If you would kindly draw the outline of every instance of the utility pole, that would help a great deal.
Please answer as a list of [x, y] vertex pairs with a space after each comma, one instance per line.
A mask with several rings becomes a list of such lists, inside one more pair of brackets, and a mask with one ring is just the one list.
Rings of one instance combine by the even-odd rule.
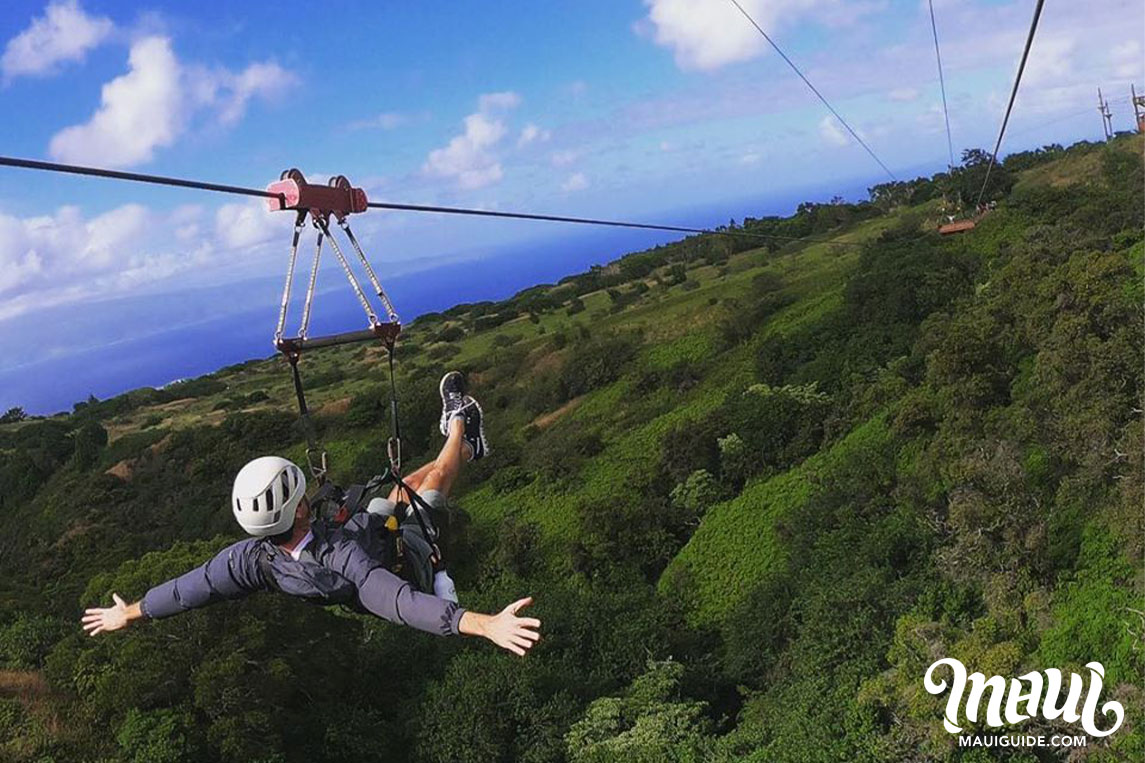
[[1108, 106], [1108, 102], [1103, 97], [1100, 87], [1098, 87], [1098, 110], [1103, 119], [1103, 128], [1106, 141], [1109, 141], [1113, 136], [1111, 117], [1112, 116]]
[[1131, 82], [1131, 90], [1132, 100], [1135, 116], [1136, 127], [1139, 133], [1145, 133], [1145, 95], [1138, 95], [1135, 90], [1135, 86]]

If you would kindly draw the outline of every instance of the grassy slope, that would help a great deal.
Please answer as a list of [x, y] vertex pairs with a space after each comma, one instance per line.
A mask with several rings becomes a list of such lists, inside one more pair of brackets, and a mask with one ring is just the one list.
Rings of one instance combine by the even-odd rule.
[[[822, 451], [790, 471], [749, 484], [737, 498], [710, 509], [699, 528], [666, 571], [660, 585], [666, 591], [680, 577], [687, 577], [694, 600], [689, 602], [694, 622], [715, 623], [749, 591], [782, 565], [784, 550], [776, 535], [785, 517], [804, 509], [817, 490], [831, 479], [832, 471], [851, 461], [863, 448], [873, 448], [888, 435], [880, 418], [862, 425], [828, 451]], [[1061, 186], [1094, 182], [1100, 177], [1101, 153], [1067, 157], [1021, 173], [1020, 184]], [[827, 282], [817, 291], [812, 285], [802, 295], [803, 299], [770, 321], [767, 330], [782, 331], [788, 322], [836, 303], [840, 293]], [[989, 238], [993, 243], [1009, 238], [1007, 230], [995, 230], [997, 220], [988, 217], [972, 235]], [[1118, 148], [1140, 154], [1145, 144], [1145, 136], [1137, 135], [1123, 142]], [[788, 260], [789, 270], [806, 264], [802, 257]], [[804, 280], [813, 275], [804, 271]], [[787, 288], [796, 288], [796, 280]]]
[[[634, 428], [619, 432], [608, 427], [613, 418], [622, 418], [633, 394], [630, 380], [625, 379], [589, 394], [572, 415], [605, 426], [607, 448], [588, 463], [575, 484], [555, 491], [536, 483], [501, 495], [486, 484], [461, 498], [476, 521], [495, 521], [510, 513], [537, 523], [553, 540], [570, 540], [575, 518], [574, 507], [581, 502], [622, 499], [629, 484], [651, 474], [659, 460], [659, 444], [664, 433], [673, 426], [717, 407], [725, 391], [744, 388], [753, 381], [750, 355], [746, 347], [721, 355], [700, 384], [672, 401], [670, 409]], [[760, 253], [744, 253], [732, 261], [732, 274], [718, 279], [714, 268], [701, 267], [688, 274], [703, 285], [689, 292], [675, 287], [664, 301], [638, 307], [596, 322], [597, 329], [644, 327], [656, 341], [647, 351], [649, 360], [666, 367], [682, 358], [703, 361], [715, 353], [710, 334], [705, 332], [712, 316], [708, 298], [738, 293], [764, 268], [774, 268], [784, 277], [787, 291], [797, 300], [768, 321], [767, 330], [790, 331], [839, 300], [844, 277], [857, 258], [857, 248], [817, 244], [761, 263]], [[875, 236], [889, 223], [885, 219], [862, 224], [839, 239], [856, 241]]]

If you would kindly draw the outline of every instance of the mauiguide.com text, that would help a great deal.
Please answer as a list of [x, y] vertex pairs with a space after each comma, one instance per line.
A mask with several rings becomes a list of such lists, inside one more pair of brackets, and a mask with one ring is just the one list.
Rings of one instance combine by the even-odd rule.
[[1050, 736], [1036, 735], [960, 735], [958, 739], [959, 747], [1085, 747], [1087, 743], [1087, 735], [1054, 735]]

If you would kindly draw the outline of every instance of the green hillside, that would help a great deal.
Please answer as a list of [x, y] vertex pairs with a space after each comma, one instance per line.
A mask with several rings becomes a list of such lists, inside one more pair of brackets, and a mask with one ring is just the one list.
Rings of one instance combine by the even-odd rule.
[[[0, 759], [20, 761], [569, 760], [1036, 760], [1028, 750], [961, 750], [941, 726], [942, 702], [922, 690], [922, 675], [933, 660], [949, 655], [990, 676], [1104, 663], [1106, 694], [1126, 706], [1125, 725], [1111, 737], [1090, 740], [1087, 760], [1124, 760], [1145, 757], [1142, 468], [1143, 143], [1135, 136], [1013, 154], [993, 174], [988, 196], [999, 203], [971, 232], [943, 238], [934, 231], [958, 193], [981, 185], [984, 167], [974, 155], [952, 174], [874, 187], [867, 203], [804, 204], [793, 217], [748, 219], [736, 228], [772, 239], [704, 235], [639, 253], [498, 302], [461, 305], [409, 325], [398, 353], [407, 463], [429, 458], [439, 445], [437, 380], [445, 369], [462, 368], [486, 411], [492, 455], [466, 470], [456, 491], [451, 558], [463, 604], [486, 610], [531, 593], [546, 638], [524, 661], [468, 641], [437, 639], [349, 613], [263, 595], [90, 640], [78, 629], [78, 612], [118, 593], [128, 598], [202, 561], [240, 534], [227, 508], [231, 477], [252, 456], [270, 452], [304, 459], [288, 372], [280, 359], [256, 360], [171, 386], [79, 403], [71, 413], [31, 420], [9, 411], [0, 427]], [[383, 468], [389, 414], [383, 349], [359, 346], [317, 352], [302, 364], [312, 410], [338, 481], [362, 480]], [[1068, 724], [1030, 720], [1021, 733], [1078, 733]]]

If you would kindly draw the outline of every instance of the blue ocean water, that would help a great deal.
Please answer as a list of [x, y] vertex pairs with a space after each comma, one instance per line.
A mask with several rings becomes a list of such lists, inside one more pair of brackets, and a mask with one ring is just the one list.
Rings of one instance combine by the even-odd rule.
[[[19, 358], [19, 365], [0, 365], [0, 412], [18, 404], [31, 414], [48, 414], [64, 410], [93, 394], [101, 400], [141, 386], [159, 386], [174, 380], [204, 374], [227, 365], [273, 354], [271, 338], [277, 314], [281, 274], [251, 282], [224, 285], [208, 298], [194, 290], [87, 305], [81, 309], [29, 315], [0, 324], [0, 358]], [[679, 238], [678, 234], [615, 229], [586, 232], [566, 229], [564, 236], [506, 248], [496, 253], [475, 254], [472, 259], [382, 279], [405, 323], [427, 312], [439, 311], [460, 303], [502, 299], [533, 285], [552, 282], [634, 251]], [[669, 224], [714, 225], [747, 215], [786, 214], [802, 199], [828, 197], [834, 190], [824, 191], [695, 207], [662, 216]], [[349, 330], [364, 326], [363, 313], [344, 284], [318, 299], [312, 333]], [[27, 336], [38, 342], [66, 340], [58, 350], [27, 348]], [[323, 284], [338, 287], [339, 272], [324, 273]], [[860, 182], [843, 189], [852, 198], [864, 195]]]
[[[227, 312], [215, 318], [195, 313], [187, 294], [160, 295], [86, 307], [86, 316], [78, 321], [70, 311], [56, 311], [61, 330], [79, 336], [90, 329], [84, 321], [120, 321], [127, 336], [0, 370], [0, 411], [18, 405], [33, 415], [63, 411], [92, 394], [101, 400], [141, 386], [159, 386], [174, 380], [204, 374], [227, 365], [273, 354], [271, 339], [277, 314], [281, 275], [257, 281], [221, 287], [228, 292], [259, 295], [250, 309]], [[502, 299], [535, 284], [555, 281], [626, 252], [673, 238], [667, 235], [623, 232], [578, 238], [574, 243], [540, 243], [488, 256], [382, 279], [405, 323], [424, 313], [443, 310], [460, 303]], [[336, 270], [322, 277], [328, 288], [316, 298], [312, 334], [349, 330], [365, 326], [363, 312]], [[18, 346], [22, 335], [37, 333], [13, 320], [0, 345]], [[44, 322], [46, 315], [28, 316], [23, 323]], [[176, 317], [191, 312], [192, 322], [184, 323]], [[171, 318], [173, 328], [161, 328]]]

